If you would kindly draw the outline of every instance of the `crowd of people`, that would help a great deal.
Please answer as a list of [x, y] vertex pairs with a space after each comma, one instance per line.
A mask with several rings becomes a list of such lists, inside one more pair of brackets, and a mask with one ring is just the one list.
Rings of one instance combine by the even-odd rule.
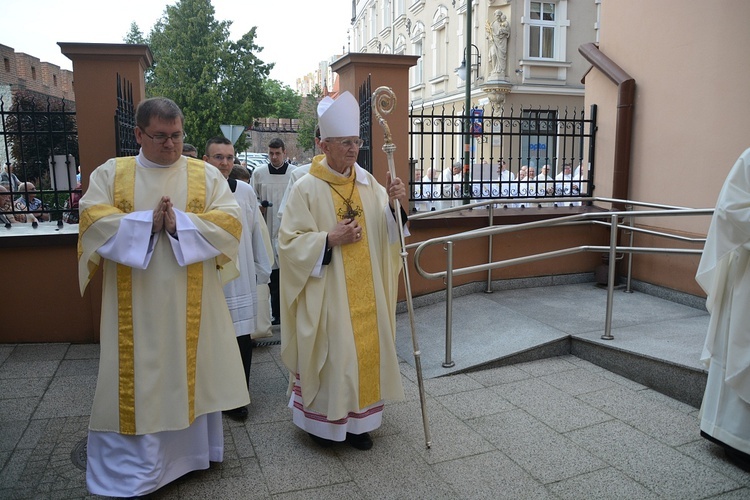
[[[463, 165], [461, 161], [454, 162], [451, 167], [441, 171], [433, 167], [426, 168], [423, 175], [418, 169], [412, 191], [416, 210], [420, 212], [438, 210], [461, 204], [463, 199], [467, 197], [473, 200], [514, 199], [503, 204], [509, 207], [524, 206], [523, 198], [566, 197], [580, 197], [587, 191], [585, 187], [587, 180], [580, 165], [573, 171], [571, 163], [564, 162], [561, 170], [553, 177], [547, 164], [538, 169], [533, 166], [521, 165], [516, 173], [508, 169], [507, 161], [500, 159], [493, 174], [488, 165], [474, 165], [474, 171], [470, 172], [468, 183], [464, 178]], [[581, 202], [573, 202], [575, 206]]]
[[356, 163], [359, 147], [359, 105], [348, 91], [334, 100], [325, 97], [318, 107], [317, 154], [311, 163], [297, 168], [286, 159], [284, 142], [277, 138], [268, 143], [269, 163], [251, 172], [237, 160], [233, 143], [222, 136], [208, 139], [201, 159], [195, 146], [184, 143], [184, 116], [175, 102], [161, 96], [144, 100], [137, 106], [135, 135], [140, 148], [138, 156], [111, 159], [91, 172], [88, 188], [79, 201], [79, 281], [82, 294], [99, 268], [103, 274], [99, 372], [90, 422], [87, 449], [87, 486], [93, 494], [120, 497], [145, 496], [192, 470], [204, 469], [223, 458], [222, 415], [244, 421], [249, 415], [250, 369], [255, 338], [271, 335], [271, 328], [280, 328], [282, 358], [290, 373], [289, 404], [293, 423], [308, 434], [315, 445], [330, 447], [341, 441], [360, 451], [374, 446], [369, 432], [380, 426], [385, 399], [402, 400], [404, 395], [395, 347], [396, 282], [401, 269], [399, 231], [406, 231], [406, 212], [395, 212], [395, 200], [407, 196], [404, 182], [388, 175], [385, 187]]
[[[33, 183], [18, 181], [16, 177], [11, 172], [11, 177], [5, 176], [4, 179], [15, 178], [17, 182], [0, 181], [0, 224], [7, 225], [19, 223], [32, 223], [45, 222], [50, 220], [50, 213], [48, 209], [37, 195], [36, 187]], [[7, 169], [3, 173], [8, 173]], [[13, 197], [14, 193], [18, 196]]]
[[[7, 161], [0, 170], [0, 224], [8, 227], [13, 224], [20, 223], [36, 224], [40, 222], [47, 222], [51, 220], [53, 211], [39, 196], [34, 182], [20, 180], [15, 171], [15, 164]], [[77, 176], [76, 186], [71, 190], [62, 207], [62, 218], [66, 223], [78, 223], [78, 201], [81, 195], [80, 172]]]
[[[319, 102], [315, 146], [320, 153], [308, 164], [296, 167], [286, 159], [284, 142], [277, 138], [268, 143], [269, 163], [251, 172], [237, 160], [233, 142], [219, 135], [207, 141], [202, 158], [195, 147], [184, 142], [184, 114], [174, 101], [161, 97], [145, 99], [136, 108], [135, 139], [141, 147], [137, 156], [112, 158], [92, 171], [86, 193], [77, 200], [79, 207], [79, 284], [82, 295], [97, 271], [101, 269], [100, 363], [88, 433], [86, 482], [91, 493], [115, 497], [144, 497], [185, 474], [224, 460], [223, 415], [242, 422], [250, 414], [251, 365], [254, 340], [280, 330], [282, 361], [289, 371], [288, 404], [291, 420], [314, 445], [327, 448], [344, 444], [363, 451], [374, 446], [370, 432], [381, 426], [385, 401], [405, 399], [395, 344], [395, 316], [401, 260], [401, 235], [408, 235], [407, 215], [396, 201], [406, 198], [406, 184], [387, 173], [385, 187], [355, 162], [361, 146], [359, 104], [348, 91], [333, 99], [326, 97]], [[744, 222], [750, 149], [734, 168], [721, 195], [697, 278], [708, 294], [712, 321], [703, 361], [711, 365], [701, 432], [722, 445], [744, 464], [750, 463], [746, 422], [748, 415], [744, 352], [726, 354], [726, 344], [744, 334], [726, 325], [733, 294], [715, 292], [731, 288], [742, 291], [747, 239], [737, 223], [723, 227], [723, 215]], [[553, 179], [549, 167], [520, 166], [516, 174], [501, 159], [489, 181], [465, 181], [462, 161], [443, 171], [428, 168], [415, 196], [427, 211], [468, 193], [472, 197], [517, 199], [527, 197], [578, 196], [585, 178], [567, 162]], [[0, 215], [10, 224], [48, 217], [31, 183], [16, 181], [7, 173], [12, 191], [0, 184]], [[13, 207], [26, 218], [19, 221]], [[10, 192], [22, 193], [14, 201]]]

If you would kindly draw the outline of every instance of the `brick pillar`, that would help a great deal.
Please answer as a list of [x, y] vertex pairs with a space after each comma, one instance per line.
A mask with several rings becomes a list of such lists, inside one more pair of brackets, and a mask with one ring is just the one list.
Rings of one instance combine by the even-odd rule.
[[76, 111], [81, 168], [84, 192], [86, 190], [90, 173], [97, 167], [116, 154], [114, 121], [117, 104], [117, 75], [132, 83], [134, 106], [145, 98], [145, 83], [144, 72], [153, 62], [153, 57], [147, 45], [83, 43], [68, 43], [58, 42], [61, 52], [73, 62], [74, 85], [76, 100]]
[[[117, 107], [117, 93], [118, 75], [132, 84], [134, 106], [145, 99], [145, 71], [153, 62], [153, 57], [147, 45], [78, 43], [68, 43], [58, 42], [63, 54], [72, 60], [78, 131], [79, 149], [83, 192], [87, 189], [89, 176], [94, 169], [116, 155], [115, 124], [115, 114]], [[91, 332], [85, 336], [98, 342], [101, 311], [102, 288], [101, 271], [90, 282], [83, 299], [91, 315], [79, 323], [90, 325]]]
[[[384, 117], [390, 128], [393, 142], [396, 147], [394, 154], [394, 162], [397, 174], [407, 185], [410, 178], [408, 158], [409, 154], [409, 118], [409, 68], [415, 65], [419, 57], [399, 55], [359, 53], [349, 53], [336, 60], [330, 68], [339, 75], [339, 88], [340, 92], [349, 91], [357, 98], [360, 87], [371, 74], [371, 87], [373, 92], [380, 86], [390, 87], [396, 95], [396, 105], [392, 112]], [[385, 185], [388, 167], [386, 154], [382, 150], [384, 143], [384, 131], [373, 115], [372, 126], [373, 174], [381, 184]], [[408, 210], [408, 203], [404, 208]]]

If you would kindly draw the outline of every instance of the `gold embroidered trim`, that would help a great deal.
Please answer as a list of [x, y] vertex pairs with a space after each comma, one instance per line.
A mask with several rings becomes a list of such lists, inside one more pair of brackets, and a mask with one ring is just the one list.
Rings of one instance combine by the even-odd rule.
[[189, 421], [191, 425], [195, 418], [195, 384], [197, 364], [197, 352], [201, 320], [201, 304], [203, 281], [203, 263], [199, 262], [187, 266], [187, 315], [186, 348], [187, 374], [189, 413]]
[[118, 329], [119, 397], [119, 412], [120, 434], [136, 435], [135, 408], [135, 398], [134, 377], [135, 379], [133, 324], [132, 315], [132, 269], [124, 265], [117, 264], [118, 302]]
[[[195, 381], [197, 366], [197, 352], [201, 321], [203, 276], [203, 262], [187, 265], [186, 328], [186, 355], [189, 423], [193, 423], [195, 416]], [[187, 168], [187, 204], [186, 211], [201, 215], [205, 209], [206, 201], [205, 163], [195, 159], [188, 159]]]
[[240, 221], [236, 218], [220, 210], [213, 210], [201, 214], [197, 214], [200, 219], [214, 224], [220, 227], [229, 233], [239, 241], [242, 231], [242, 226]]
[[[83, 253], [83, 246], [82, 239], [84, 234], [95, 222], [104, 217], [120, 212], [117, 208], [107, 205], [94, 205], [81, 212], [79, 223], [79, 237], [77, 247], [78, 259], [79, 261]], [[91, 274], [92, 276], [96, 269], [98, 266], [94, 268]]]
[[[380, 400], [380, 366], [379, 333], [374, 286], [365, 216], [356, 218], [362, 229], [362, 238], [354, 243], [340, 246], [347, 290], [349, 308], [358, 362], [359, 402], [360, 408], [364, 408]], [[361, 207], [362, 203], [358, 186], [356, 186], [356, 173], [353, 167], [349, 178], [339, 178], [331, 173], [321, 164], [315, 162], [310, 170], [311, 174], [329, 183], [334, 210], [338, 215], [352, 209], [352, 206]], [[334, 196], [333, 184], [341, 185], [350, 182], [355, 182], [349, 201], [340, 195]]]
[[[118, 315], [118, 346], [119, 380], [119, 409], [120, 433], [132, 435], [136, 434], [135, 401], [134, 331], [133, 324], [132, 297], [132, 269], [117, 263]], [[123, 212], [128, 213], [132, 211], [135, 187], [135, 157], [130, 157], [117, 158], [116, 164], [114, 186], [114, 206]]]

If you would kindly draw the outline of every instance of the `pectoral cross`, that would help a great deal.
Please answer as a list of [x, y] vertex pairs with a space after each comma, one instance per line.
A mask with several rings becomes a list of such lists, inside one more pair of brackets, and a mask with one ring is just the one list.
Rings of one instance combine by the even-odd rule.
[[354, 209], [349, 202], [345, 201], [346, 211], [339, 209], [338, 214], [340, 219], [354, 219], [362, 214], [362, 209], [358, 207]]

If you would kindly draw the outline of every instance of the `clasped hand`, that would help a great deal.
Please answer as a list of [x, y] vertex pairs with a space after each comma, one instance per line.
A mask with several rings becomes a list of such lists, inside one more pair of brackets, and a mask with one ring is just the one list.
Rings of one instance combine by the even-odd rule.
[[154, 211], [153, 218], [152, 233], [156, 233], [165, 229], [172, 237], [176, 231], [176, 219], [171, 200], [169, 196], [163, 196]]

